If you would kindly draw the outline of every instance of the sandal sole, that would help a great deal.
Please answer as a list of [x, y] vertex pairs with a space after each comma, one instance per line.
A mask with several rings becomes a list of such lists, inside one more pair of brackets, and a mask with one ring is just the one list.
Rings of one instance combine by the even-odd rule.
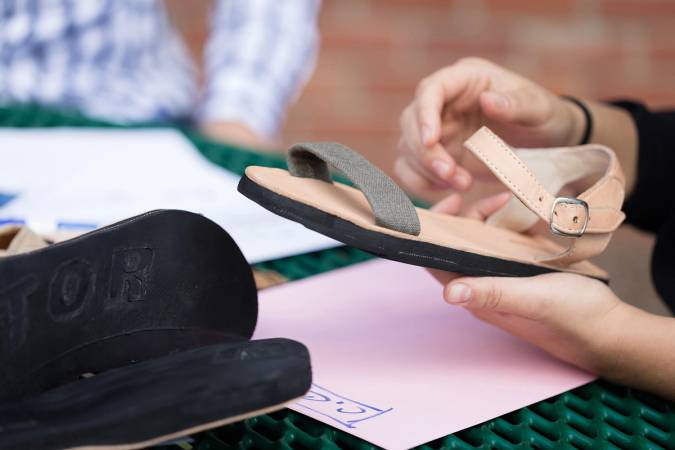
[[21, 398], [77, 379], [83, 373], [95, 373], [179, 351], [206, 345], [250, 338], [257, 320], [257, 294], [250, 267], [232, 238], [219, 226], [200, 215], [176, 210], [159, 210], [150, 212], [36, 251], [0, 259], [0, 362], [3, 368], [0, 378], [0, 401]]
[[240, 193], [273, 213], [299, 223], [307, 228], [380, 257], [408, 264], [458, 273], [471, 276], [493, 276], [528, 277], [557, 271], [550, 268], [492, 257], [441, 246], [430, 243], [401, 238], [366, 229], [339, 217], [303, 203], [281, 195], [258, 184], [245, 175], [240, 180], [238, 187]]
[[311, 386], [311, 369], [307, 349], [300, 343], [285, 339], [268, 339], [257, 341], [212, 345], [116, 369], [48, 391], [33, 398], [0, 407], [0, 450], [27, 448], [35, 450], [74, 449], [105, 449], [126, 450], [146, 447], [182, 437], [194, 433], [283, 408], [286, 403], [304, 394]]

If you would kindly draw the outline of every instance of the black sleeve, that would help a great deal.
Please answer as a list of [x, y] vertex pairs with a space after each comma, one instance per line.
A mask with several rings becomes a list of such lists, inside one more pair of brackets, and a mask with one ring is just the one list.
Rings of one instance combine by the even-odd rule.
[[633, 102], [622, 101], [613, 103], [631, 114], [637, 126], [639, 147], [637, 177], [634, 189], [624, 204], [624, 210], [627, 216], [627, 221], [642, 229], [656, 233], [656, 240], [651, 261], [652, 280], [657, 291], [673, 312], [675, 312], [675, 256], [675, 175], [673, 171], [675, 167], [675, 111], [650, 112], [643, 105]]
[[658, 232], [664, 223], [669, 220], [675, 210], [675, 151], [675, 111], [651, 112], [641, 104], [628, 101], [617, 101], [611, 103], [626, 110], [633, 118], [637, 127], [639, 152], [638, 157], [637, 177], [634, 189], [624, 204], [624, 211], [627, 216], [627, 222], [647, 231]]

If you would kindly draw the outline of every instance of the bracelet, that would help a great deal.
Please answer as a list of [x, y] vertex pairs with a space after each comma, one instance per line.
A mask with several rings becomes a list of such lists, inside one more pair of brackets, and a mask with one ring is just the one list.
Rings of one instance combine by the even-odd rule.
[[578, 106], [581, 109], [585, 119], [585, 127], [579, 145], [583, 145], [588, 144], [593, 130], [593, 119], [589, 109], [583, 102], [574, 97], [568, 96], [562, 96], [560, 97], [571, 102]]

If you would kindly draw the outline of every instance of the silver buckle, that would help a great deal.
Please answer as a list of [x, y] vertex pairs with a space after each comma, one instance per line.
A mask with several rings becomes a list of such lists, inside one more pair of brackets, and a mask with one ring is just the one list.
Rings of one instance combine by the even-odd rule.
[[[551, 210], [549, 221], [550, 227], [550, 231], [554, 234], [565, 237], [578, 238], [584, 234], [588, 225], [590, 215], [589, 212], [589, 206], [585, 201], [575, 198], [559, 197], [554, 200]], [[584, 223], [579, 231], [571, 233], [561, 229], [554, 224], [554, 213], [558, 204], [567, 204], [584, 206], [585, 214]]]

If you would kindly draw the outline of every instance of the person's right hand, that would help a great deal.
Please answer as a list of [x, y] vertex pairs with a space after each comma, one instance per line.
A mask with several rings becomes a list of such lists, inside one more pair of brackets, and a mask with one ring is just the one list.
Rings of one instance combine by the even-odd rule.
[[[476, 317], [540, 347], [554, 356], [595, 373], [619, 379], [624, 375], [617, 352], [617, 341], [627, 329], [626, 325], [641, 314], [638, 310], [624, 303], [603, 283], [581, 275], [568, 273], [554, 273], [522, 278], [496, 277], [470, 277], [434, 269], [428, 270], [444, 287], [443, 297], [447, 303], [465, 308]], [[511, 192], [503, 192], [479, 200], [465, 209], [461, 216], [482, 222], [505, 204], [511, 197]], [[454, 193], [433, 206], [431, 210], [443, 214], [458, 215], [462, 207], [462, 195]]]
[[463, 191], [469, 188], [474, 176], [489, 175], [487, 169], [472, 156], [466, 155], [462, 143], [483, 125], [486, 125], [511, 144], [520, 147], [549, 147], [575, 145], [580, 139], [583, 132], [583, 114], [579, 107], [531, 81], [486, 60], [475, 58], [465, 58], [426, 77], [419, 83], [414, 100], [404, 110], [400, 119], [401, 130], [400, 153], [395, 165], [396, 174], [405, 187], [417, 194], [433, 189], [453, 189]]

